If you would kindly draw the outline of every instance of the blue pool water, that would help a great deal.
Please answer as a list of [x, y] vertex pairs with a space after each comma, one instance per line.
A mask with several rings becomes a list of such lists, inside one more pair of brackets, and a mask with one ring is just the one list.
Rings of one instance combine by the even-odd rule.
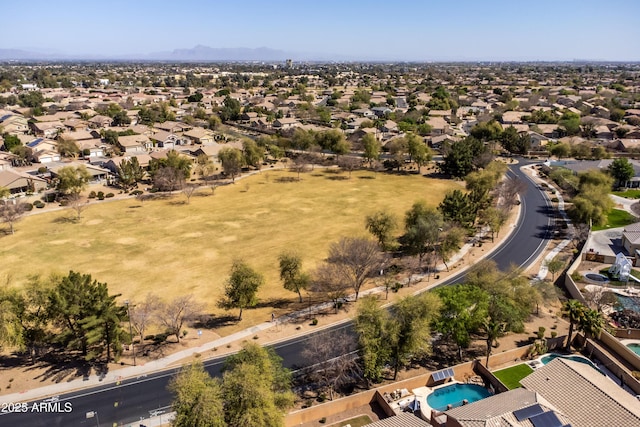
[[570, 360], [588, 365], [602, 374], [607, 375], [599, 369], [593, 362], [586, 358], [581, 356], [573, 355], [568, 355], [568, 356], [557, 354], [550, 354], [543, 356], [540, 360], [545, 365], [551, 361], [556, 358], [561, 358]]
[[640, 298], [627, 297], [619, 295], [616, 295], [618, 301], [622, 306], [625, 309], [627, 309], [640, 313]]
[[473, 384], [462, 384], [457, 383], [437, 389], [427, 396], [427, 404], [432, 408], [438, 411], [443, 411], [447, 410], [447, 405], [451, 404], [454, 407], [461, 406], [465, 398], [470, 403], [489, 397], [491, 394], [488, 390], [481, 386]]
[[632, 344], [627, 344], [626, 346], [635, 353], [640, 356], [640, 344], [634, 343], [630, 343]]

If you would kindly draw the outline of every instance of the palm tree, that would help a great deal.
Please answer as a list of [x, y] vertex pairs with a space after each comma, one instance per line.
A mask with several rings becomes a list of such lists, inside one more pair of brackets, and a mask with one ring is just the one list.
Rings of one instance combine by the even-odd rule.
[[604, 326], [604, 319], [601, 313], [598, 310], [586, 308], [583, 313], [579, 320], [578, 326], [578, 330], [582, 331], [585, 335], [585, 338], [594, 338], [599, 335]]
[[568, 338], [566, 348], [568, 350], [570, 349], [574, 327], [574, 326], [578, 324], [583, 315], [584, 311], [586, 307], [580, 302], [576, 300], [572, 299], [564, 302], [562, 308], [564, 316], [565, 314], [568, 318], [570, 323], [568, 334]]
[[486, 363], [485, 365], [488, 369], [489, 365], [489, 359], [492, 352], [493, 346], [497, 339], [503, 336], [506, 330], [506, 326], [503, 322], [498, 322], [490, 317], [487, 317], [483, 322], [483, 328], [486, 335], [485, 341], [486, 341], [487, 348]]

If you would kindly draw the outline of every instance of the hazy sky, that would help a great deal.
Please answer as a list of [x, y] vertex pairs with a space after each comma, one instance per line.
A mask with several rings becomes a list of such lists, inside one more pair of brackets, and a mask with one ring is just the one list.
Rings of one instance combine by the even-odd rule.
[[177, 0], [32, 0], [28, 2], [11, 1], [3, 4], [0, 25], [0, 48], [13, 48], [71, 54], [113, 55], [144, 54], [202, 45], [225, 48], [242, 47], [255, 48], [263, 46], [295, 53], [308, 53], [336, 59], [427, 60], [569, 60], [576, 59], [640, 61], [640, 0], [549, 0], [527, 1], [518, 0], [452, 1], [414, 0], [308, 0]]

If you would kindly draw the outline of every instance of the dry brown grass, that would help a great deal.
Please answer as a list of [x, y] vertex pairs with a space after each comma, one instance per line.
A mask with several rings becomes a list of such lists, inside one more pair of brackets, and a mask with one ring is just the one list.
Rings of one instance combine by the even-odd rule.
[[447, 190], [459, 186], [451, 181], [429, 179], [418, 175], [400, 176], [357, 172], [349, 179], [328, 171], [316, 171], [303, 175], [301, 182], [283, 182], [279, 178], [295, 176], [291, 171], [264, 171], [235, 184], [216, 189], [215, 195], [203, 187], [186, 205], [184, 195], [175, 195], [172, 199], [141, 202], [133, 199], [91, 205], [78, 223], [65, 220], [74, 214], [68, 210], [29, 216], [18, 224], [16, 234], [0, 236], [0, 277], [20, 287], [31, 274], [48, 275], [53, 272], [64, 274], [71, 270], [92, 274], [95, 279], [108, 283], [110, 291], [134, 302], [152, 291], [166, 299], [182, 294], [192, 293], [205, 304], [211, 313], [222, 314], [215, 306], [220, 296], [233, 258], [241, 258], [266, 276], [266, 285], [258, 292], [262, 303], [258, 309], [246, 311], [242, 322], [233, 329], [268, 320], [274, 305], [281, 307], [296, 299], [296, 295], [283, 289], [278, 277], [277, 256], [283, 249], [293, 249], [302, 254], [305, 268], [310, 269], [325, 256], [329, 244], [343, 236], [367, 234], [363, 224], [366, 215], [383, 208], [395, 213], [400, 221], [404, 212], [418, 199], [424, 199], [431, 205], [437, 205]]

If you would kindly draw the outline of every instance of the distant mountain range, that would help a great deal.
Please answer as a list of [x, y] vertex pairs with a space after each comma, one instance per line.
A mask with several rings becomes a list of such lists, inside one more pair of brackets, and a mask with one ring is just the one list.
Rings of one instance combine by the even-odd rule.
[[202, 45], [198, 45], [190, 49], [176, 49], [172, 51], [137, 54], [111, 55], [49, 53], [17, 49], [0, 49], [0, 61], [26, 61], [49, 60], [124, 60], [183, 61], [187, 62], [206, 61], [283, 61], [287, 59], [299, 60], [304, 59], [327, 59], [319, 56], [314, 58], [312, 54], [303, 55], [265, 47], [253, 48], [214, 48]]

